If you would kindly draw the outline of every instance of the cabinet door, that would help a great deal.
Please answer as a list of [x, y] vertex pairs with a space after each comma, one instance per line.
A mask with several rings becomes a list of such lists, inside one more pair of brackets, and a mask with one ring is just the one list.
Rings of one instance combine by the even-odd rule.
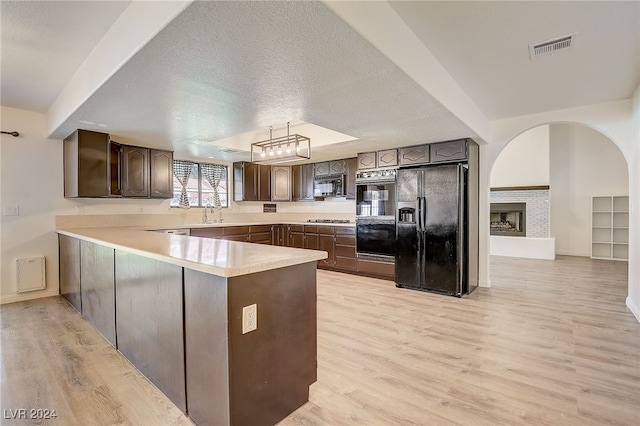
[[122, 155], [121, 151], [122, 149], [120, 144], [115, 142], [110, 142], [109, 147], [109, 165], [110, 171], [109, 176], [110, 182], [109, 187], [109, 191], [111, 196], [121, 196], [122, 194], [121, 180], [122, 164]]
[[376, 152], [369, 152], [365, 153], [359, 153], [357, 157], [357, 166], [359, 170], [366, 169], [372, 169], [377, 167], [376, 156]]
[[272, 201], [291, 201], [291, 168], [287, 166], [273, 166], [271, 176], [272, 182]]
[[151, 198], [173, 198], [173, 152], [169, 151], [153, 150], [150, 150], [150, 190]]
[[390, 167], [398, 165], [398, 153], [397, 149], [391, 149], [387, 150], [377, 151], [377, 161], [378, 167]]
[[345, 172], [346, 174], [345, 193], [346, 199], [356, 199], [356, 188], [355, 177], [357, 169], [357, 158], [350, 158], [345, 160], [346, 170]]
[[271, 166], [262, 165], [258, 165], [258, 184], [259, 188], [258, 193], [258, 201], [271, 201]]
[[318, 235], [319, 243], [319, 250], [326, 251], [328, 255], [327, 259], [320, 260], [318, 263], [321, 265], [328, 267], [333, 268], [335, 264], [335, 237], [332, 235]]
[[329, 175], [330, 173], [330, 162], [319, 162], [321, 163], [316, 163], [314, 164], [315, 168], [315, 176], [322, 176]]
[[304, 238], [304, 248], [306, 249], [310, 249], [317, 250], [319, 246], [319, 238], [318, 234], [307, 234], [305, 231]]
[[149, 198], [149, 149], [132, 146], [123, 146], [122, 155], [123, 166], [122, 179], [122, 191], [124, 197], [128, 197]]
[[431, 162], [463, 161], [467, 159], [467, 145], [466, 140], [461, 140], [453, 141], [431, 144]]
[[336, 174], [344, 174], [345, 172], [345, 161], [343, 160], [338, 160], [334, 161], [329, 162], [329, 174], [333, 175]]
[[63, 145], [64, 179], [64, 197], [106, 197], [110, 195], [109, 187], [110, 173], [109, 155], [111, 147], [108, 134], [82, 130], [77, 130], [65, 139]]
[[289, 245], [290, 247], [299, 248], [305, 248], [304, 245], [304, 233], [298, 232], [290, 232]]
[[429, 163], [430, 157], [429, 144], [422, 145], [402, 148], [399, 149], [399, 165], [413, 165], [424, 164]]

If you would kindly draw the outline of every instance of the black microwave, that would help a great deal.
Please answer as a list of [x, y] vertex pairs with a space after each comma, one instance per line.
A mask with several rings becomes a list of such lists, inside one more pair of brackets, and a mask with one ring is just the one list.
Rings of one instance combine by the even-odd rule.
[[345, 196], [345, 174], [340, 174], [338, 175], [332, 175], [317, 177], [314, 180], [314, 197], [341, 197]]

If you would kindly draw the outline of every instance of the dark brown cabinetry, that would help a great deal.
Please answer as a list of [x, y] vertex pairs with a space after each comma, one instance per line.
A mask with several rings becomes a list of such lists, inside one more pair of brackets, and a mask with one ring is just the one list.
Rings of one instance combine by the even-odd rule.
[[314, 201], [314, 164], [305, 164], [301, 165], [292, 166], [291, 170], [292, 176], [292, 201]]
[[350, 158], [345, 160], [345, 169], [346, 176], [345, 189], [345, 193], [346, 199], [356, 199], [356, 188], [355, 177], [357, 169], [357, 158]]
[[463, 139], [461, 140], [431, 144], [431, 163], [453, 161], [462, 161], [467, 159], [467, 141]]
[[149, 191], [149, 149], [134, 146], [122, 145], [122, 195], [125, 197], [133, 197], [148, 198], [150, 194]]
[[59, 234], [58, 238], [59, 242], [59, 271], [60, 295], [67, 299], [78, 312], [82, 313], [81, 296], [80, 271], [80, 241], [76, 238], [71, 237]]
[[249, 234], [248, 241], [252, 243], [272, 245], [272, 229], [271, 225], [251, 225], [249, 228]]
[[289, 228], [289, 242], [288, 246], [296, 248], [305, 248], [304, 243], [305, 239], [304, 238], [304, 225], [291, 225]]
[[364, 153], [359, 153], [357, 157], [357, 166], [359, 170], [368, 169], [373, 169], [377, 167], [377, 157], [376, 152], [368, 152]]
[[319, 267], [324, 266], [322, 267], [334, 268], [335, 264], [335, 230], [333, 226], [318, 226], [318, 250], [327, 251], [328, 257], [317, 262]]
[[398, 165], [398, 149], [389, 149], [387, 150], [382, 150], [377, 152], [377, 167], [392, 167]]
[[160, 198], [164, 199], [173, 197], [173, 152], [169, 151], [150, 149], [150, 198]]
[[63, 143], [64, 171], [64, 196], [68, 198], [85, 197], [101, 197], [120, 196], [120, 161], [119, 144], [111, 142], [108, 134], [78, 129], [65, 139]]
[[190, 235], [193, 236], [222, 239], [227, 240], [243, 242], [247, 242], [249, 239], [249, 226], [239, 226], [219, 227], [194, 228], [190, 229]]
[[329, 175], [331, 174], [330, 169], [330, 162], [326, 162], [315, 163], [314, 166], [315, 176], [324, 176]]
[[307, 249], [318, 250], [319, 246], [318, 226], [314, 225], [304, 225], [304, 248]]
[[356, 244], [355, 235], [355, 227], [341, 227], [335, 227], [335, 268], [339, 270], [350, 271], [357, 271], [357, 264], [355, 242]]
[[271, 201], [271, 166], [263, 165], [247, 162], [237, 162], [233, 163], [234, 175], [234, 201]]
[[64, 193], [67, 198], [117, 197], [156, 198], [173, 198], [173, 152], [120, 144], [111, 140], [108, 134], [78, 129], [64, 140]]
[[429, 144], [415, 146], [400, 148], [399, 151], [399, 165], [413, 165], [429, 163], [430, 159], [430, 153]]
[[329, 164], [329, 174], [331, 175], [340, 174], [344, 174], [346, 169], [344, 160], [336, 160], [334, 161], [330, 161]]
[[272, 201], [291, 201], [291, 181], [291, 168], [288, 166], [271, 166], [271, 185], [272, 183], [271, 198]]
[[277, 225], [271, 225], [271, 237], [272, 235], [271, 243], [272, 245], [281, 246], [289, 246], [289, 225], [279, 224]]

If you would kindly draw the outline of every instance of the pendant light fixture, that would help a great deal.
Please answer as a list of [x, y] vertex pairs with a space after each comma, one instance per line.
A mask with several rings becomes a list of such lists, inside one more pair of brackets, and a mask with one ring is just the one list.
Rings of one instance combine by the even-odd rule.
[[310, 138], [296, 134], [290, 134], [290, 122], [287, 122], [287, 135], [281, 137], [273, 138], [273, 126], [269, 127], [270, 134], [268, 140], [257, 142], [251, 144], [251, 161], [255, 163], [268, 164], [277, 164], [310, 159]]

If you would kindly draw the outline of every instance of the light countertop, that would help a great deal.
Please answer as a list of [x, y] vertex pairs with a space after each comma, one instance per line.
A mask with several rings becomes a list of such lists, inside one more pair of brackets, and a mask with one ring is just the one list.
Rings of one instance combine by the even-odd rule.
[[[165, 262], [206, 273], [226, 277], [243, 275], [315, 261], [327, 258], [327, 253], [323, 251], [302, 249], [197, 237], [177, 235], [148, 231], [149, 228], [133, 227], [111, 227], [107, 228], [63, 228], [56, 230], [60, 234]], [[184, 225], [176, 228], [187, 228], [221, 226], [254, 225], [266, 224], [265, 223], [229, 223]]]

